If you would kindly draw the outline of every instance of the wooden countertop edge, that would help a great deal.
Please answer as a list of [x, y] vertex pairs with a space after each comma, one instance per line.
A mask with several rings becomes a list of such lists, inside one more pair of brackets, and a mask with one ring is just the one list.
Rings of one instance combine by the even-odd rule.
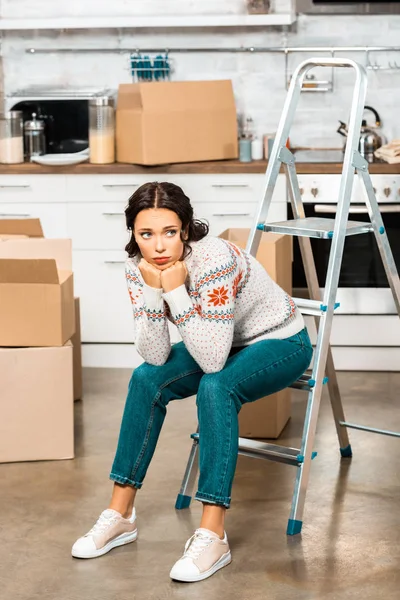
[[[136, 174], [153, 176], [159, 174], [264, 174], [267, 167], [267, 161], [254, 161], [250, 163], [242, 163], [236, 160], [227, 161], [213, 161], [190, 163], [169, 164], [149, 167], [123, 163], [115, 163], [107, 165], [97, 165], [86, 163], [70, 166], [60, 166], [56, 167], [44, 166], [32, 163], [27, 163], [12, 165], [0, 165], [0, 175], [67, 174], [100, 174], [105, 175], [110, 174], [114, 175], [121, 174]], [[342, 170], [342, 163], [296, 163], [297, 174], [340, 174]], [[400, 164], [372, 163], [369, 168], [371, 174], [400, 174]]]

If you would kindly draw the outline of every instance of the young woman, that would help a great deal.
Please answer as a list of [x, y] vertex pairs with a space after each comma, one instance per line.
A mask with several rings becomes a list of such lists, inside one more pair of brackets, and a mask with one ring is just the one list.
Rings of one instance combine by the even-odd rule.
[[[181, 188], [171, 183], [153, 183], [143, 184], [130, 198], [126, 213], [127, 228], [133, 233], [127, 248], [126, 277], [136, 328], [135, 347], [145, 362], [134, 371], [130, 381], [117, 450], [110, 477], [114, 484], [111, 502], [91, 530], [74, 544], [71, 555], [82, 558], [93, 558], [104, 554], [113, 548], [136, 540], [137, 532], [134, 503], [137, 490], [141, 487], [156, 446], [169, 401], [196, 395], [200, 436], [199, 453], [200, 472], [198, 488], [195, 498], [204, 504], [200, 526], [186, 544], [183, 555], [171, 569], [170, 578], [182, 581], [198, 581], [208, 577], [232, 561], [224, 524], [225, 514], [231, 503], [231, 490], [238, 454], [238, 414], [242, 405], [283, 389], [300, 377], [310, 364], [312, 347], [301, 315], [294, 302], [268, 275], [264, 269], [253, 257], [229, 242], [209, 235], [207, 225], [194, 219], [190, 201]], [[171, 346], [167, 321], [176, 323], [183, 341]]]

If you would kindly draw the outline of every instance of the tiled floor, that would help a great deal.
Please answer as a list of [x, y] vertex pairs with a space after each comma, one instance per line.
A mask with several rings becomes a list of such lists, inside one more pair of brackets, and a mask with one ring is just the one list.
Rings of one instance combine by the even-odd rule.
[[[202, 583], [180, 584], [169, 579], [169, 568], [181, 554], [184, 542], [199, 524], [201, 505], [196, 501], [188, 511], [174, 511], [174, 504], [190, 446], [189, 436], [196, 424], [194, 399], [171, 403], [158, 447], [144, 486], [137, 498], [139, 540], [97, 559], [86, 561], [71, 559], [70, 548], [75, 539], [89, 529], [108, 501], [111, 488], [108, 478], [130, 373], [125, 370], [88, 369], [84, 371], [85, 398], [76, 404], [76, 459], [68, 461], [0, 465], [0, 597], [9, 600], [165, 600], [169, 599], [246, 600], [378, 600], [400, 600], [400, 440], [361, 432], [350, 432], [354, 455], [352, 462], [340, 460], [328, 399], [323, 398], [316, 447], [319, 456], [313, 463], [302, 536], [287, 539], [285, 532], [295, 474], [294, 467], [240, 457], [233, 492], [233, 505], [228, 515], [227, 526], [233, 557], [233, 563]], [[348, 420], [400, 430], [400, 373], [341, 373], [340, 380]], [[301, 391], [293, 394], [293, 416], [281, 440], [285, 444], [298, 446], [306, 397]]]

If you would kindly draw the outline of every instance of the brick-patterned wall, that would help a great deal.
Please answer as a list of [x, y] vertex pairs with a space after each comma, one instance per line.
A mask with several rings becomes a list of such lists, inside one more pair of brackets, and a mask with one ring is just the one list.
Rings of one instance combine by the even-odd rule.
[[[123, 47], [132, 49], [150, 47], [197, 46], [229, 47], [248, 46], [280, 46], [285, 39], [285, 33], [279, 28], [222, 29], [173, 30], [124, 30], [119, 34], [116, 30], [74, 31], [6, 32], [3, 37], [4, 77], [6, 94], [16, 89], [33, 85], [108, 88], [116, 89], [121, 82], [129, 82], [128, 53], [57, 54], [57, 47]], [[233, 82], [238, 111], [253, 118], [258, 133], [273, 132], [276, 128], [286, 93], [284, 75], [284, 56], [275, 54], [200, 53], [172, 55], [174, 63], [173, 80], [230, 78]], [[74, 15], [108, 15], [112, 7], [113, 15], [145, 14], [159, 14], [239, 14], [245, 12], [245, 0], [124, 0], [85, 0], [70, 0], [65, 4], [58, 0], [2, 0], [1, 16], [11, 18]], [[286, 35], [286, 44], [291, 46], [312, 45], [336, 46], [351, 45], [398, 45], [400, 26], [400, 16], [366, 16], [357, 18], [338, 16], [302, 16]], [[303, 94], [291, 136], [292, 142], [297, 145], [341, 146], [343, 140], [336, 132], [339, 119], [347, 121], [353, 76], [351, 71], [339, 71], [335, 77], [335, 89], [333, 93]], [[400, 136], [400, 128], [397, 109], [399, 102], [400, 71], [369, 71], [369, 85], [367, 101], [381, 113], [383, 128], [388, 137]], [[26, 49], [31, 47], [55, 49], [51, 54], [27, 54]], [[307, 54], [294, 54], [289, 57], [290, 72]], [[384, 54], [376, 58], [384, 65], [390, 60], [400, 62], [400, 56]], [[283, 12], [290, 4], [290, 0], [275, 0], [274, 4]], [[355, 53], [350, 57], [363, 63], [366, 57], [362, 54]], [[325, 78], [330, 77], [330, 70], [324, 70], [317, 75]]]

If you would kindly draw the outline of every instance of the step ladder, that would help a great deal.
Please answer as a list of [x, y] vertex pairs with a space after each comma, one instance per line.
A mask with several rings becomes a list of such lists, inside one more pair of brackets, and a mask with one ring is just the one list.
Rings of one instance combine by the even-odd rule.
[[[256, 257], [262, 231], [298, 236], [310, 299], [294, 299], [301, 312], [315, 317], [318, 332], [311, 375], [305, 374], [291, 386], [309, 392], [301, 445], [299, 449], [239, 438], [239, 453], [250, 457], [266, 459], [297, 466], [297, 473], [287, 531], [288, 536], [300, 533], [311, 462], [316, 455], [314, 444], [316, 427], [323, 386], [327, 384], [342, 457], [351, 457], [352, 453], [347, 430], [351, 428], [400, 438], [400, 433], [351, 423], [345, 420], [330, 344], [330, 337], [334, 312], [337, 307], [336, 296], [346, 236], [374, 234], [399, 316], [400, 312], [400, 282], [368, 170], [368, 163], [359, 153], [358, 144], [367, 86], [367, 73], [363, 66], [349, 59], [322, 59], [315, 58], [306, 60], [299, 65], [293, 75], [281, 117], [267, 169], [264, 191], [248, 241], [246, 250]], [[341, 67], [354, 69], [356, 76], [351, 108], [348, 133], [335, 219], [306, 218], [296, 172], [294, 156], [286, 146], [305, 75], [313, 67]], [[294, 219], [290, 221], [267, 223], [267, 217], [277, 177], [282, 165], [285, 170]], [[175, 506], [179, 509], [189, 506], [197, 474], [196, 452], [199, 441], [199, 431], [192, 435], [193, 443], [180, 491]], [[321, 294], [310, 241], [311, 237], [332, 240], [323, 298]], [[355, 171], [364, 184], [366, 205], [371, 222], [348, 221], [349, 212]]]

